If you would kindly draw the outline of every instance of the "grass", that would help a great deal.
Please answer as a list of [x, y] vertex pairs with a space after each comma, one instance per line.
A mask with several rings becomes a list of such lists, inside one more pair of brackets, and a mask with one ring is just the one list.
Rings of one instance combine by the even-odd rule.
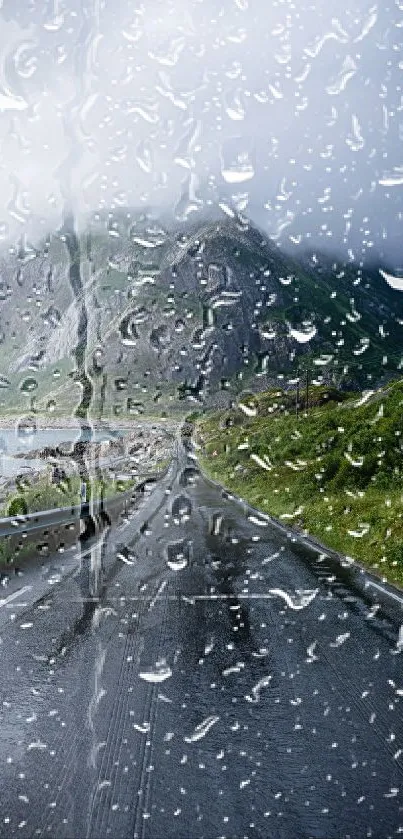
[[[25, 413], [34, 413], [42, 416], [59, 417], [67, 414], [71, 415], [72, 409], [80, 400], [80, 386], [71, 378], [75, 367], [72, 358], [65, 358], [35, 372], [28, 371], [6, 375], [11, 385], [0, 392], [0, 415], [11, 419]], [[1, 352], [0, 357], [0, 367], [3, 371], [7, 370], [7, 357]], [[30, 381], [33, 390], [25, 390], [25, 384]]]
[[295, 415], [295, 394], [270, 391], [244, 400], [248, 417], [240, 407], [208, 415], [197, 423], [196, 439], [202, 445], [201, 462], [207, 473], [252, 504], [288, 524], [316, 537], [324, 544], [361, 562], [393, 583], [403, 586], [403, 490], [402, 477], [403, 381], [397, 381], [376, 392], [363, 403], [360, 398], [322, 387], [311, 392], [309, 409]]
[[80, 499], [80, 480], [76, 475], [58, 485], [50, 484], [46, 477], [31, 483], [28, 477], [24, 479], [19, 480], [17, 490], [7, 498], [0, 512], [2, 517], [24, 514], [28, 514], [78, 504]]

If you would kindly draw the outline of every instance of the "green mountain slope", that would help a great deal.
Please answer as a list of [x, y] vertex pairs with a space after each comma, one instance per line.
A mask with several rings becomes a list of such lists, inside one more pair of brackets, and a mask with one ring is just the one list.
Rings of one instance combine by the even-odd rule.
[[295, 409], [296, 393], [278, 391], [260, 394], [230, 410], [208, 415], [198, 421], [196, 438], [202, 447], [201, 458], [204, 467], [214, 478], [264, 511], [319, 538], [323, 543], [368, 565], [392, 581], [403, 584], [403, 468], [402, 451], [403, 379], [364, 396], [351, 396], [329, 388], [313, 388], [309, 393], [309, 407], [302, 405], [297, 417]]

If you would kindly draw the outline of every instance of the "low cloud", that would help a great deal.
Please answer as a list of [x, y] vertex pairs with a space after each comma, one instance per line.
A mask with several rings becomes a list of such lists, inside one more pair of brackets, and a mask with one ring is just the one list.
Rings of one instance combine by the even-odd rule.
[[329, 248], [362, 260], [380, 251], [390, 263], [399, 263], [400, 196], [403, 185], [397, 176], [402, 132], [398, 53], [399, 36], [397, 7], [388, 9], [360, 0], [348, 0], [341, 10], [336, 0], [299, 1], [268, 4], [262, 0], [228, 0], [224, 1], [132, 3], [128, 0], [67, 0], [38, 11], [26, 0], [4, 0], [0, 89], [0, 236], [6, 244], [24, 231], [33, 236], [60, 222], [64, 201], [71, 200], [78, 215], [100, 207], [153, 206], [186, 218], [213, 204], [247, 213], [282, 244], [297, 251], [309, 247]]

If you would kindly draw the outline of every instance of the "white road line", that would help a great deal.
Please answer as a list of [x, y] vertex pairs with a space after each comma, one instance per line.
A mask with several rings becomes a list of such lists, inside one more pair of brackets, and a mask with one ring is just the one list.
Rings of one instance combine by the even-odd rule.
[[[154, 595], [129, 595], [109, 596], [107, 601], [116, 601], [117, 603], [126, 602], [139, 602], [150, 601], [150, 605], [155, 605], [156, 601], [162, 600], [163, 602], [168, 601], [176, 603], [180, 600], [191, 603], [198, 601], [244, 600], [275, 600], [275, 595], [268, 593], [210, 594], [201, 595], [181, 594], [161, 595], [157, 593]], [[69, 602], [98, 602], [98, 598], [94, 597], [80, 597]]]
[[0, 599], [0, 608], [6, 605], [14, 600], [19, 597], [26, 592], [31, 590], [33, 586], [24, 586], [23, 588], [19, 589], [15, 592], [4, 599]]
[[365, 589], [369, 586], [371, 586], [375, 588], [384, 594], [395, 600], [401, 604], [403, 607], [403, 598], [397, 595], [380, 585], [376, 583], [371, 581], [367, 581], [365, 585]]

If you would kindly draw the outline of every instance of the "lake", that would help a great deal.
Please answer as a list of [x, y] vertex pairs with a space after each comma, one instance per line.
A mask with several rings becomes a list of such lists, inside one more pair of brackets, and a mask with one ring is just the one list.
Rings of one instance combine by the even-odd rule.
[[[15, 455], [22, 454], [42, 449], [46, 446], [54, 447], [63, 443], [77, 441], [80, 436], [80, 430], [72, 428], [38, 428], [35, 433], [22, 435], [17, 432], [17, 428], [0, 428], [0, 478], [12, 478], [18, 474], [33, 470], [45, 469], [46, 462], [40, 459], [36, 459], [20, 457], [16, 458]], [[108, 433], [107, 429], [94, 431], [92, 439], [97, 442], [115, 439], [119, 436], [118, 432]]]

